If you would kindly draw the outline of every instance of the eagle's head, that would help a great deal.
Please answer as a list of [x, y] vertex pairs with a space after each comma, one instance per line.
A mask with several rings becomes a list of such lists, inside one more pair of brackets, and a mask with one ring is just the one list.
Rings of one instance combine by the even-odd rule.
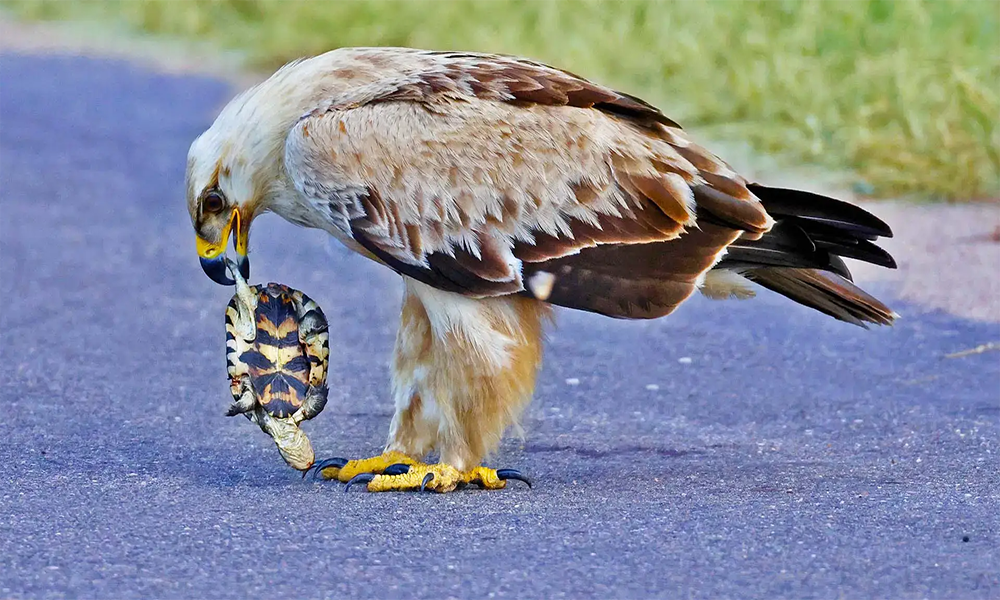
[[223, 109], [211, 127], [194, 140], [188, 154], [186, 177], [187, 206], [196, 235], [196, 246], [203, 269], [210, 278], [223, 285], [234, 285], [236, 281], [227, 273], [226, 252], [231, 237], [238, 267], [244, 278], [249, 278], [248, 242], [251, 223], [255, 217], [271, 210], [281, 212], [282, 206], [294, 201], [296, 193], [284, 170], [284, 145], [287, 134], [311, 104], [315, 102], [316, 90], [290, 76], [297, 63], [290, 63], [267, 80], [236, 97]]

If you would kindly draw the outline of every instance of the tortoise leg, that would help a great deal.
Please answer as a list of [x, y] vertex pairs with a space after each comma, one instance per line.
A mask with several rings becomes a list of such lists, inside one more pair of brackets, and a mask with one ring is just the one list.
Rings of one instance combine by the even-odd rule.
[[326, 405], [328, 397], [328, 386], [324, 383], [317, 386], [310, 386], [307, 393], [302, 407], [297, 411], [293, 417], [296, 423], [306, 420], [311, 419], [319, 414]]
[[253, 410], [256, 404], [256, 397], [252, 389], [245, 379], [243, 380], [233, 395], [235, 400], [230, 406], [226, 413], [226, 416], [233, 416], [247, 413]]

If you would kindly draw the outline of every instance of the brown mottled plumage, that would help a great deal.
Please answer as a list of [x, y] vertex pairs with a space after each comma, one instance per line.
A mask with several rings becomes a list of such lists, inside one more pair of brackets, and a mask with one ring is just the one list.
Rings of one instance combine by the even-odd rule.
[[[208, 131], [192, 144], [188, 162], [188, 204], [204, 261], [214, 260], [231, 228], [243, 249], [251, 220], [270, 210], [299, 225], [324, 229], [355, 250], [403, 274], [407, 289], [392, 372], [396, 411], [387, 448], [417, 458], [437, 447], [443, 461], [463, 472], [479, 464], [530, 397], [541, 355], [542, 322], [549, 303], [624, 318], [654, 318], [668, 314], [699, 288], [713, 298], [753, 296], [751, 280], [841, 320], [859, 324], [892, 322], [894, 312], [852, 284], [841, 255], [894, 267], [891, 257], [871, 242], [892, 233], [884, 223], [856, 206], [804, 192], [771, 188], [748, 182], [653, 106], [567, 72], [517, 57], [391, 48], [345, 48], [289, 65], [231, 102]], [[226, 199], [221, 208], [205, 202], [214, 193]]]

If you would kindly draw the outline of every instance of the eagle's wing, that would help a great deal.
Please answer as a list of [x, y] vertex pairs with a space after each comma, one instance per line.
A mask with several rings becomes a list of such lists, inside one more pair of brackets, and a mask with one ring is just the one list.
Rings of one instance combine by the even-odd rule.
[[399, 272], [437, 288], [479, 297], [528, 292], [554, 303], [620, 317], [653, 317], [667, 314], [690, 295], [727, 246], [742, 235], [753, 240], [774, 224], [743, 178], [710, 153], [690, 141], [679, 127], [646, 103], [544, 65], [502, 56], [430, 54], [421, 68], [352, 89], [303, 117], [290, 133], [286, 145], [286, 168], [296, 187], [318, 211], [381, 261]]

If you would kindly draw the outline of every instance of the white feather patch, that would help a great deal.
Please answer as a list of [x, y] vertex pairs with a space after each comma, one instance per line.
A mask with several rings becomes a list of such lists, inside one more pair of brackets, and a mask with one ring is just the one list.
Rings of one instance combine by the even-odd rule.
[[705, 274], [700, 287], [701, 293], [710, 299], [721, 300], [732, 298], [739, 299], [748, 299], [754, 297], [755, 293], [751, 282], [737, 272], [723, 269], [709, 271]]
[[538, 271], [530, 276], [527, 281], [527, 287], [534, 297], [543, 301], [547, 300], [551, 294], [555, 280], [555, 275], [549, 272], [543, 271]]

